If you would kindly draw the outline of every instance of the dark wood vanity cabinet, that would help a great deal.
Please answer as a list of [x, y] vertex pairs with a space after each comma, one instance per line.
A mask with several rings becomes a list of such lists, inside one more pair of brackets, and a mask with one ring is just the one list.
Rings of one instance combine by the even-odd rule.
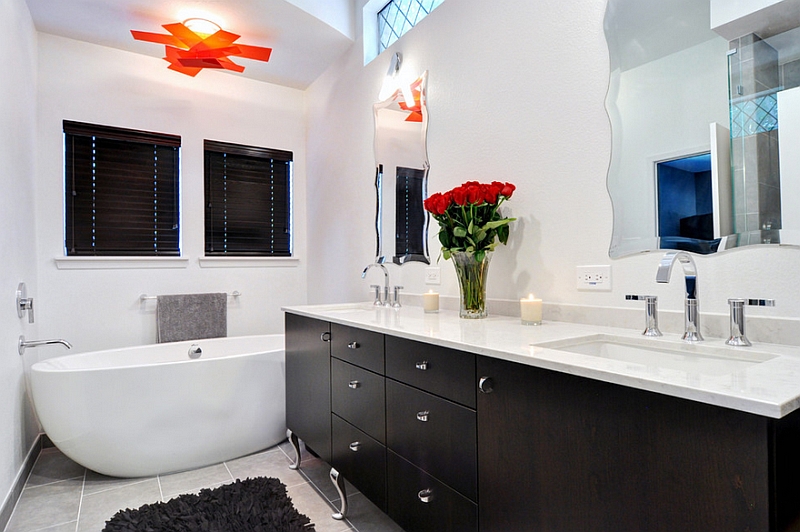
[[[287, 422], [289, 428], [407, 531], [498, 532], [797, 532], [800, 524], [800, 410], [778, 420], [632, 388], [287, 314], [286, 326]], [[330, 344], [319, 339], [330, 334]]]
[[287, 428], [304, 441], [308, 449], [327, 462], [331, 462], [331, 401], [330, 396], [331, 384], [330, 361], [330, 323], [289, 313], [285, 313], [285, 320], [286, 422]]
[[798, 456], [800, 452], [800, 418], [796, 413], [779, 420], [486, 357], [478, 357], [478, 375], [491, 377], [491, 392], [478, 396], [480, 523], [481, 532], [534, 531], [637, 531], [658, 532], [693, 531], [713, 532], [800, 531], [800, 506]]

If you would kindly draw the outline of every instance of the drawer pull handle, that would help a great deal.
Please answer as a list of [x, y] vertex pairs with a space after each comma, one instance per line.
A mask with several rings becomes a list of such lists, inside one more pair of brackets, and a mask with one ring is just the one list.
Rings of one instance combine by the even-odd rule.
[[350, 442], [349, 449], [354, 452], [358, 452], [360, 448], [361, 444], [360, 442], [356, 441], [351, 443]]
[[361, 383], [357, 380], [352, 380], [354, 381], [350, 381], [348, 385], [350, 389], [356, 389], [360, 387]]
[[492, 393], [493, 389], [493, 382], [492, 378], [487, 376], [482, 376], [479, 381], [479, 392], [486, 394]]
[[429, 411], [419, 411], [416, 416], [418, 420], [422, 422], [426, 422], [428, 421]]
[[356, 342], [352, 342], [347, 345], [347, 347], [350, 349], [358, 349], [360, 346], [361, 345]]
[[426, 371], [428, 368], [428, 361], [420, 361], [422, 362], [417, 362], [415, 366], [418, 370]]
[[418, 492], [418, 498], [421, 502], [426, 503], [432, 502], [431, 501], [433, 497], [433, 494], [431, 489], [424, 489]]
[[324, 342], [330, 342], [331, 338], [331, 336], [330, 332], [323, 332], [320, 337], [320, 340]]

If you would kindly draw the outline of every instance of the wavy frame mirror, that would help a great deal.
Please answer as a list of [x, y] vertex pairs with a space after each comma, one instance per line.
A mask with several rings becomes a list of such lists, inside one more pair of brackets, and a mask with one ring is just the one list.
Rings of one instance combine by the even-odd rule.
[[612, 128], [612, 155], [606, 184], [613, 203], [614, 227], [609, 253], [612, 258], [658, 249], [680, 249], [706, 254], [752, 244], [800, 244], [800, 182], [800, 162], [795, 154], [779, 151], [779, 144], [794, 145], [800, 141], [800, 50], [796, 30], [778, 35], [752, 33], [730, 41], [711, 30], [709, 0], [663, 0], [655, 3], [638, 0], [608, 0], [604, 25], [610, 56], [611, 73], [606, 105]]
[[[427, 196], [427, 180], [429, 168], [427, 149], [428, 110], [427, 105], [427, 70], [419, 78], [395, 90], [389, 97], [373, 105], [375, 129], [374, 147], [376, 166], [375, 184], [377, 197], [376, 222], [377, 245], [376, 263], [392, 262], [400, 265], [413, 261], [430, 264], [427, 235], [429, 218], [423, 207], [423, 201]], [[396, 53], [390, 72], [399, 70], [400, 55]], [[402, 76], [396, 82], [402, 85]]]

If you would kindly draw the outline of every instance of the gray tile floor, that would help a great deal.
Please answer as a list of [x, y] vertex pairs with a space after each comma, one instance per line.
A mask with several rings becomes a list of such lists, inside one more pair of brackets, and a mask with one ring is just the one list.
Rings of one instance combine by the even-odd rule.
[[293, 452], [287, 442], [259, 453], [196, 470], [150, 478], [124, 479], [107, 477], [86, 469], [72, 461], [55, 448], [46, 448], [40, 454], [6, 528], [5, 532], [100, 532], [106, 521], [121, 509], [138, 507], [144, 504], [168, 500], [182, 493], [195, 493], [206, 487], [212, 488], [242, 478], [264, 476], [279, 478], [287, 487], [288, 493], [297, 509], [311, 519], [317, 532], [403, 532], [400, 528], [353, 487], [348, 485], [349, 514], [347, 520], [337, 521], [331, 518], [331, 514], [338, 506], [338, 494], [328, 478], [330, 467], [322, 461], [304, 452], [300, 472], [288, 469]]

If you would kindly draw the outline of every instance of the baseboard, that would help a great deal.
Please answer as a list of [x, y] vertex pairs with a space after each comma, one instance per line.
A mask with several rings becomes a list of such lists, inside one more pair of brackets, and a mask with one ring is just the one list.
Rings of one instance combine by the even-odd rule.
[[49, 438], [40, 433], [31, 447], [15, 480], [0, 509], [0, 530], [5, 530], [11, 518], [15, 506], [21, 494], [25, 484], [42, 449], [43, 443], [46, 439], [49, 443]]

